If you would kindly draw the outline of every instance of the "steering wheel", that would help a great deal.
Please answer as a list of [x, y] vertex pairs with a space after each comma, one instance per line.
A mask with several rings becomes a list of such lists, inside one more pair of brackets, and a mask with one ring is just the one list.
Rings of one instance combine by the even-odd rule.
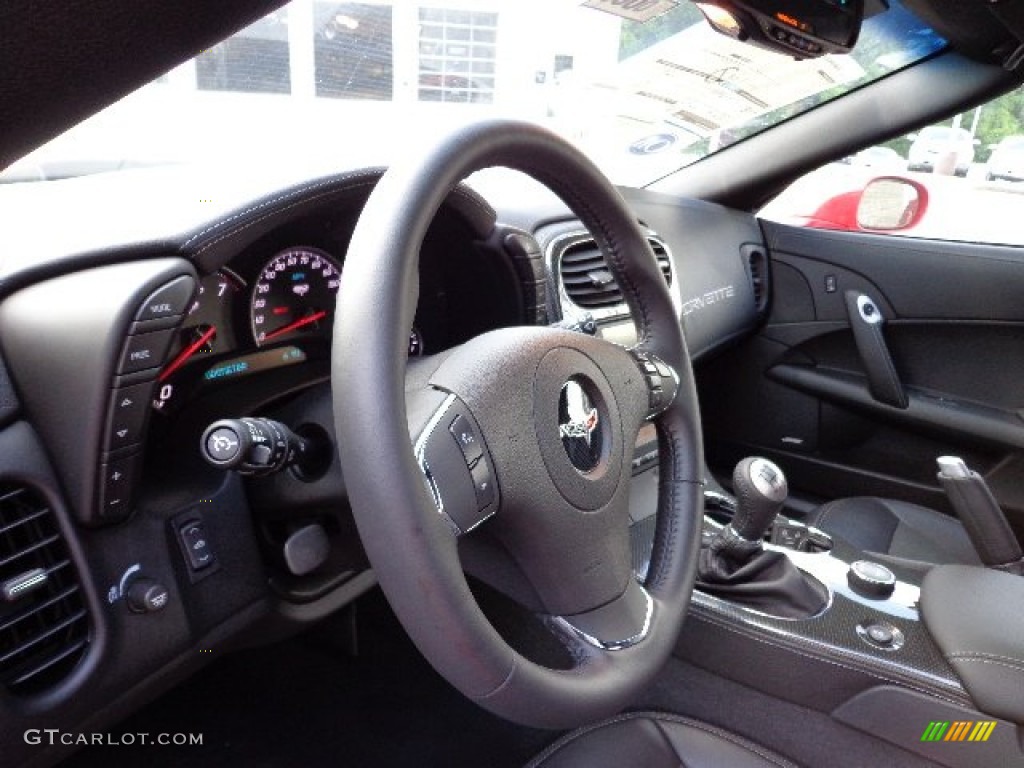
[[[602, 173], [571, 145], [541, 127], [513, 121], [491, 121], [467, 127], [439, 142], [431, 151], [391, 166], [372, 192], [351, 238], [338, 300], [333, 342], [332, 387], [337, 439], [348, 492], [363, 545], [387, 599], [413, 641], [438, 672], [469, 698], [502, 717], [536, 727], [569, 728], [621, 710], [652, 680], [672, 652], [693, 587], [702, 512], [703, 457], [696, 395], [685, 341], [663, 276], [634, 215]], [[418, 254], [427, 228], [450, 191], [468, 174], [495, 165], [526, 172], [560, 196], [596, 238], [632, 312], [639, 342], [630, 349], [586, 335], [553, 328], [515, 327], [484, 333], [446, 353], [413, 364], [407, 360], [408, 337], [418, 302]], [[569, 650], [570, 665], [546, 665], [514, 650], [485, 616], [470, 589], [457, 552], [460, 536], [476, 537], [478, 529], [497, 540], [527, 580], [539, 604], [543, 626]], [[643, 585], [632, 575], [628, 505], [633, 449], [640, 428], [649, 420], [657, 426], [660, 460], [657, 528], [651, 562]]]

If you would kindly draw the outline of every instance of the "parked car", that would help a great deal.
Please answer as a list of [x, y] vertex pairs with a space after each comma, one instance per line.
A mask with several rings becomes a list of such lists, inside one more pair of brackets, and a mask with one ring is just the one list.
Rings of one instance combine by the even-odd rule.
[[986, 166], [986, 179], [990, 181], [997, 180], [1017, 181], [1024, 180], [1024, 136], [1016, 135], [1003, 138], [993, 151]]
[[899, 172], [906, 169], [907, 161], [894, 150], [888, 147], [876, 146], [864, 149], [854, 155], [850, 159], [849, 164], [871, 168], [881, 171]]
[[959, 176], [965, 176], [974, 160], [976, 141], [967, 129], [936, 126], [930, 126], [923, 129], [914, 137], [908, 155], [907, 170], [932, 172], [946, 164]]

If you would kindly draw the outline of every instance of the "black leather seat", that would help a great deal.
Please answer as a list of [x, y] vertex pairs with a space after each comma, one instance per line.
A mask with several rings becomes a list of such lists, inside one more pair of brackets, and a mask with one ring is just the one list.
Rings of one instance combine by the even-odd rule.
[[559, 740], [531, 762], [529, 768], [795, 768], [795, 764], [750, 741], [709, 725], [685, 718], [659, 713], [635, 713], [617, 717], [576, 731]]
[[956, 519], [933, 510], [906, 502], [872, 497], [851, 497], [830, 502], [823, 505], [807, 519], [808, 523], [834, 536], [840, 537], [860, 550], [905, 559], [937, 564], [980, 564], [980, 560], [963, 525]]

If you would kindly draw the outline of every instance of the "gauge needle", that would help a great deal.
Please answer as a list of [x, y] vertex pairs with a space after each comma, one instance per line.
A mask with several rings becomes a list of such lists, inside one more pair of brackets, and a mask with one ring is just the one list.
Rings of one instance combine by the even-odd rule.
[[325, 318], [328, 313], [324, 309], [313, 314], [306, 316], [268, 334], [263, 338], [264, 342]]
[[216, 326], [211, 326], [208, 330], [201, 335], [198, 339], [180, 352], [171, 363], [167, 365], [158, 377], [158, 381], [163, 381], [177, 370], [194, 354], [215, 336], [216, 332]]

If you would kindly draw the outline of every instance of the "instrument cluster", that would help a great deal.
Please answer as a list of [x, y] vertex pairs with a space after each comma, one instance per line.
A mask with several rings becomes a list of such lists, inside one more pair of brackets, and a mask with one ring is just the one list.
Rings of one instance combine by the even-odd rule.
[[[201, 278], [191, 304], [160, 371], [151, 407], [159, 413], [171, 414], [198, 392], [225, 380], [329, 357], [335, 306], [342, 273], [342, 261], [323, 247], [308, 245], [288, 245], [261, 259], [250, 253], [239, 255], [231, 264]], [[410, 328], [409, 355], [420, 355], [429, 349], [421, 328]]]

